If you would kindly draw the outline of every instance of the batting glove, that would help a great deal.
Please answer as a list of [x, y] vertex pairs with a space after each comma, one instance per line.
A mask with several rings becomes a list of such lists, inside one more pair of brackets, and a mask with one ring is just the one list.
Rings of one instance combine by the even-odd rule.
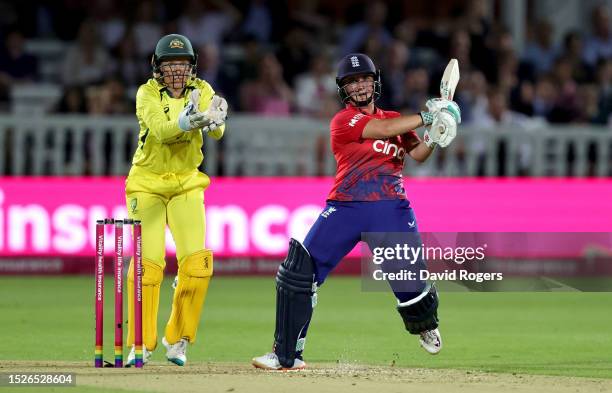
[[438, 112], [430, 128], [426, 129], [424, 136], [424, 141], [428, 147], [432, 148], [438, 145], [443, 148], [449, 146], [456, 136], [457, 128], [457, 123], [453, 115], [449, 111], [443, 110]]
[[454, 118], [457, 124], [461, 124], [461, 111], [457, 103], [453, 101], [440, 98], [434, 98], [426, 101], [426, 106], [430, 113], [434, 114], [434, 115], [441, 111], [446, 111], [451, 114]]

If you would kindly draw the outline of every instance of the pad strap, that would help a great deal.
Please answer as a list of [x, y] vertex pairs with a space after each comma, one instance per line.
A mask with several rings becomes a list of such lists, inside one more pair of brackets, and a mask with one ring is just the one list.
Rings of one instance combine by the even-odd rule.
[[404, 322], [406, 329], [412, 334], [418, 334], [425, 331], [437, 329], [439, 321], [437, 315], [437, 310], [439, 302], [435, 285], [432, 284], [427, 286], [421, 294], [412, 300], [398, 304], [397, 309]]

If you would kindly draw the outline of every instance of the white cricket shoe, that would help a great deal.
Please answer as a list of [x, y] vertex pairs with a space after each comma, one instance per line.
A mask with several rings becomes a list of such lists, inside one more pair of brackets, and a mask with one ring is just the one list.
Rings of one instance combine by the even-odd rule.
[[[135, 346], [132, 346], [127, 358], [127, 361], [126, 366], [129, 367], [135, 366]], [[147, 364], [149, 360], [152, 355], [153, 351], [148, 351], [144, 345], [142, 349], [143, 353], [143, 364]]]
[[303, 360], [296, 358], [292, 367], [290, 368], [284, 368], [280, 363], [278, 357], [274, 352], [271, 352], [266, 354], [252, 359], [252, 365], [257, 368], [268, 370], [273, 370], [286, 371], [293, 370], [297, 371], [305, 368], [306, 364]]
[[442, 342], [440, 333], [438, 329], [425, 331], [420, 333], [420, 337], [419, 341], [421, 346], [429, 353], [433, 355], [439, 353], [442, 347]]
[[177, 343], [173, 344], [169, 344], [165, 337], [162, 338], [162, 344], [167, 348], [166, 358], [171, 362], [179, 366], [184, 366], [186, 362], [186, 351], [188, 342], [185, 338], [180, 339]]

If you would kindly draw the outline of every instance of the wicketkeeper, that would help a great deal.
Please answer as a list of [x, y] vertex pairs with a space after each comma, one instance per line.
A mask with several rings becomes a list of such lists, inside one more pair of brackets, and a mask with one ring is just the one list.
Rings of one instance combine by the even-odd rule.
[[[136, 114], [140, 125], [139, 142], [126, 183], [126, 201], [130, 218], [141, 220], [143, 252], [143, 357], [145, 364], [158, 344], [157, 325], [160, 289], [165, 267], [165, 230], [169, 227], [176, 245], [178, 264], [178, 279], [173, 298], [172, 309], [162, 341], [167, 350], [166, 355], [168, 360], [180, 366], [185, 365], [187, 345], [195, 342], [200, 317], [213, 269], [213, 254], [205, 245], [205, 224], [204, 191], [210, 184], [209, 176], [197, 170], [203, 159], [202, 148], [204, 135], [217, 140], [223, 136], [227, 114], [227, 102], [216, 94], [207, 82], [196, 77], [197, 58], [189, 40], [182, 35], [172, 34], [160, 38], [151, 62], [154, 76], [139, 88], [136, 97]], [[128, 278], [128, 321], [134, 321], [134, 311], [132, 261]], [[134, 364], [134, 327], [130, 322], [128, 331], [127, 344], [132, 347], [128, 360], [128, 365]]]

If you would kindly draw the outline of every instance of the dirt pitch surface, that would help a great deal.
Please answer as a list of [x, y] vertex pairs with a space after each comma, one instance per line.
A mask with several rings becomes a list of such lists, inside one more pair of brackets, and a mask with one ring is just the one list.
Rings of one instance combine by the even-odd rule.
[[165, 392], [187, 393], [192, 392], [290, 392], [295, 393], [310, 392], [327, 393], [404, 392], [409, 391], [422, 393], [433, 392], [493, 392], [497, 393], [548, 392], [562, 393], [593, 392], [612, 392], [612, 380], [606, 379], [483, 373], [474, 371], [439, 369], [414, 369], [346, 364], [310, 364], [307, 370], [291, 372], [276, 372], [255, 369], [248, 364], [224, 363], [210, 363], [190, 364], [183, 369], [167, 363], [154, 362], [146, 365], [144, 369], [95, 369], [92, 365], [81, 362], [51, 362], [2, 361], [0, 365], [0, 372], [75, 372], [77, 388], [70, 391], [79, 391], [78, 387], [88, 387], [112, 391]]

